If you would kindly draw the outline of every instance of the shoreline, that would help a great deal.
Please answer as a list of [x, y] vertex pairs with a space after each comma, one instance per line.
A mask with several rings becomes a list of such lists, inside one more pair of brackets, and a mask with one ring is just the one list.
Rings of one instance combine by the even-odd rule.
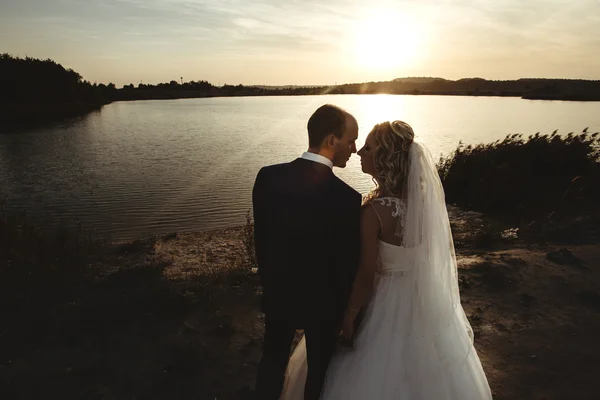
[[244, 98], [261, 97], [289, 97], [338, 95], [342, 96], [347, 95], [363, 95], [367, 96], [376, 95], [405, 96], [427, 96], [472, 97], [511, 97], [526, 100], [555, 101], [590, 102], [600, 102], [600, 96], [596, 97], [558, 96], [541, 96], [521, 94], [501, 94], [497, 93], [481, 94], [471, 94], [456, 92], [411, 93], [412, 92], [400, 93], [385, 92], [367, 93], [327, 93], [317, 94], [313, 93], [299, 94], [244, 94], [222, 95], [194, 96], [189, 96], [173, 97], [169, 96], [146, 98], [133, 98], [117, 99], [110, 102], [113, 103], [119, 102], [140, 101], [167, 100], [197, 99], [204, 98], [223, 98], [240, 97]]
[[8, 132], [14, 130], [28, 129], [45, 126], [57, 123], [66, 122], [89, 115], [94, 112], [100, 112], [103, 106], [113, 103], [110, 101], [100, 101], [98, 102], [86, 102], [54, 103], [50, 104], [46, 103], [15, 105], [8, 109], [0, 111], [0, 133]]
[[512, 94], [492, 93], [483, 93], [477, 94], [473, 93], [453, 92], [401, 92], [403, 93], [380, 91], [382, 92], [364, 93], [357, 92], [339, 93], [332, 92], [322, 93], [305, 93], [297, 94], [283, 93], [279, 94], [275, 93], [263, 94], [230, 94], [187, 96], [162, 96], [116, 99], [107, 104], [123, 101], [125, 102], [132, 101], [174, 100], [190, 99], [213, 98], [222, 98], [241, 97], [245, 98], [258, 97], [285, 97], [308, 96], [343, 95], [363, 95], [418, 96], [438, 96], [471, 97], [513, 97], [525, 100], [556, 101], [589, 102], [600, 102], [600, 96], [556, 96], [530, 95], [523, 93]]
[[61, 104], [51, 104], [35, 105], [32, 110], [32, 104], [25, 105], [21, 108], [14, 108], [0, 114], [0, 133], [16, 129], [33, 128], [53, 123], [66, 122], [73, 119], [85, 116], [96, 111], [100, 111], [104, 106], [119, 102], [165, 100], [200, 99], [206, 98], [257, 97], [317, 96], [330, 95], [388, 95], [411, 96], [443, 96], [466, 97], [508, 97], [519, 98], [523, 100], [544, 101], [591, 102], [600, 102], [600, 95], [596, 96], [585, 95], [581, 96], [575, 95], [544, 95], [521, 93], [491, 93], [437, 92], [398, 92], [382, 91], [366, 93], [356, 92], [337, 92], [333, 91], [324, 93], [277, 93], [255, 94], [244, 93], [236, 94], [201, 95], [186, 95], [182, 96], [158, 95], [118, 98], [108, 101], [93, 103], [77, 103], [73, 109], [71, 105]]

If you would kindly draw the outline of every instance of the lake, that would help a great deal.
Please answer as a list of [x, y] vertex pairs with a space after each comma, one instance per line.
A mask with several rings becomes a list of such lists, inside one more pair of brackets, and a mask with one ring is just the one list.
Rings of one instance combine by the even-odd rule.
[[[313, 111], [324, 102], [339, 105], [355, 115], [359, 123], [359, 149], [374, 124], [386, 120], [402, 119], [413, 126], [418, 140], [426, 143], [435, 157], [452, 152], [460, 141], [469, 144], [488, 143], [514, 133], [549, 133], [558, 128], [559, 133], [578, 132], [588, 126], [592, 132], [600, 130], [600, 108], [597, 102], [532, 101], [516, 98], [490, 97], [376, 95], [327, 95], [321, 96], [216, 98], [148, 101], [118, 102], [105, 106], [102, 110], [62, 124], [0, 135], [0, 196], [7, 198], [6, 209], [24, 209], [50, 228], [61, 222], [70, 223], [77, 218], [98, 237], [114, 240], [126, 240], [170, 232], [205, 230], [242, 224], [251, 205], [251, 190], [257, 172], [262, 165], [289, 161], [299, 156], [307, 147], [306, 122]], [[345, 169], [334, 169], [335, 173], [363, 194], [372, 188], [372, 180], [361, 172], [358, 156], [353, 155]]]

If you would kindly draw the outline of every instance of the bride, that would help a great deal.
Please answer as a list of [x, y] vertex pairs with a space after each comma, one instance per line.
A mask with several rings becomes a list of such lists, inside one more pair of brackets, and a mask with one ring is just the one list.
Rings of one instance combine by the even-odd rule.
[[[412, 128], [402, 120], [377, 124], [367, 137], [364, 147], [359, 152], [363, 172], [373, 176], [376, 186], [365, 202], [361, 217], [361, 261], [343, 324], [342, 337], [351, 347], [337, 352], [330, 365], [321, 399], [330, 400], [398, 399], [403, 400], [480, 400], [492, 398], [489, 386], [473, 343], [473, 333], [460, 302], [455, 253], [442, 186], [432, 157], [424, 146], [415, 142]], [[283, 400], [302, 400], [307, 369], [305, 343], [303, 338], [293, 353], [288, 365]]]

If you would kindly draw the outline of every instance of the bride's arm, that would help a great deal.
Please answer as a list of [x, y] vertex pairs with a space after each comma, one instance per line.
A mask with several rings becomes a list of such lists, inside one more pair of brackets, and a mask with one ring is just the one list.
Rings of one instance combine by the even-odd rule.
[[365, 305], [373, 290], [376, 267], [378, 237], [381, 229], [378, 217], [374, 209], [371, 205], [365, 205], [361, 211], [361, 234], [360, 261], [347, 310], [345, 312], [343, 324], [343, 335], [346, 340], [351, 340], [354, 333], [354, 323], [358, 313]]

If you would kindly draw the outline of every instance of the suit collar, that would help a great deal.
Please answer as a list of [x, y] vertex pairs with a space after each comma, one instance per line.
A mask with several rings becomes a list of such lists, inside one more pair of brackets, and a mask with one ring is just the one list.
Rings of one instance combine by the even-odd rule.
[[332, 169], [328, 166], [324, 164], [317, 162], [312, 161], [299, 157], [291, 163], [303, 169], [308, 171], [312, 171], [319, 174], [328, 175], [334, 175]]

